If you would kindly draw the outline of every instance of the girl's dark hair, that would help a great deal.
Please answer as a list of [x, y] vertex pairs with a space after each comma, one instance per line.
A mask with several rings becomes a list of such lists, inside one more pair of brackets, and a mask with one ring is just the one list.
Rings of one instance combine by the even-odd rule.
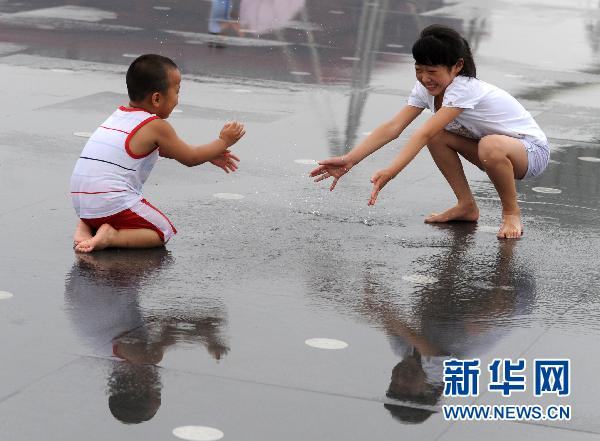
[[435, 65], [443, 65], [449, 68], [453, 66], [462, 58], [464, 61], [464, 65], [459, 75], [470, 77], [476, 77], [476, 67], [469, 44], [458, 32], [446, 26], [434, 24], [429, 26], [422, 30], [420, 37], [414, 44], [412, 48], [412, 53], [415, 60], [416, 64], [432, 66]]
[[135, 59], [128, 69], [126, 76], [126, 81], [129, 98], [133, 101], [142, 101], [150, 94], [157, 92], [165, 93], [168, 88], [168, 69], [177, 69], [177, 65], [170, 58], [154, 54], [145, 54]]

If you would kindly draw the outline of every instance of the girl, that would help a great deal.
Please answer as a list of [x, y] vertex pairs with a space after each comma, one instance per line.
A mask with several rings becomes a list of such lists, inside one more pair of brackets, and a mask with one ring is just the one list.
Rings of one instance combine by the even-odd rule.
[[516, 192], [515, 180], [537, 176], [543, 172], [549, 161], [549, 148], [546, 136], [531, 116], [514, 97], [502, 90], [476, 78], [476, 69], [469, 45], [455, 30], [439, 25], [432, 25], [424, 29], [412, 49], [415, 65], [417, 81], [408, 99], [408, 104], [392, 119], [376, 128], [366, 139], [344, 156], [332, 158], [319, 162], [319, 166], [310, 173], [316, 182], [333, 176], [330, 191], [334, 189], [339, 179], [363, 159], [399, 136], [408, 125], [426, 108], [434, 112], [433, 116], [411, 136], [404, 147], [388, 167], [375, 173], [371, 180], [373, 184], [369, 205], [374, 205], [381, 189], [413, 159], [425, 145], [456, 196], [458, 204], [441, 213], [431, 215], [424, 220], [428, 223], [459, 221], [477, 221], [479, 216], [478, 208], [463, 171], [460, 155], [487, 173], [500, 196], [502, 207], [502, 222], [497, 234], [498, 238], [520, 238], [523, 232]]

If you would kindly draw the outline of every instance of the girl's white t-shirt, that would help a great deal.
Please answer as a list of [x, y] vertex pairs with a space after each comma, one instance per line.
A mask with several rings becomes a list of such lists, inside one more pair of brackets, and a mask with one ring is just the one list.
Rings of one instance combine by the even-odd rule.
[[[534, 140], [543, 145], [547, 144], [547, 137], [531, 115], [514, 97], [507, 92], [495, 86], [475, 78], [463, 76], [457, 76], [445, 90], [443, 99], [442, 107], [451, 107], [464, 109], [462, 113], [446, 127], [447, 130], [475, 139], [479, 139], [486, 135], [499, 134], [521, 139], [525, 138]], [[421, 108], [427, 108], [435, 112], [434, 98], [421, 83], [417, 81], [407, 101], [409, 105]]]

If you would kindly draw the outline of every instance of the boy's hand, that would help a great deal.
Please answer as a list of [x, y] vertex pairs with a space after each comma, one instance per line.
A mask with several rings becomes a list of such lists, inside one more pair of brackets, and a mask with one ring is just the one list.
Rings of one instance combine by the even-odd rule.
[[239, 158], [233, 154], [227, 149], [225, 152], [210, 161], [214, 165], [222, 169], [227, 173], [236, 171], [238, 167]]
[[341, 156], [319, 161], [320, 166], [311, 171], [310, 176], [317, 178], [313, 181], [316, 182], [332, 177], [334, 178], [329, 191], [333, 191], [339, 179], [345, 174], [350, 171], [354, 164], [351, 163], [346, 156]]
[[224, 125], [220, 133], [219, 138], [225, 142], [228, 148], [236, 143], [240, 138], [244, 136], [245, 132], [244, 125], [236, 121], [232, 122], [229, 122]]
[[369, 200], [368, 205], [375, 205], [378, 195], [380, 191], [389, 181], [395, 177], [395, 174], [387, 169], [382, 169], [374, 174], [371, 180], [373, 187], [370, 199]]

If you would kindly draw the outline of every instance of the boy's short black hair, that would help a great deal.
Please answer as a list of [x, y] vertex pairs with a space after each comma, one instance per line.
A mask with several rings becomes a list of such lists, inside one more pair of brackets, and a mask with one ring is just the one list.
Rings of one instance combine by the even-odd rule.
[[135, 59], [129, 67], [126, 76], [126, 81], [128, 93], [130, 100], [138, 102], [143, 100], [150, 94], [157, 92], [165, 93], [168, 88], [168, 70], [178, 68], [174, 61], [167, 57], [155, 54], [145, 54]]

